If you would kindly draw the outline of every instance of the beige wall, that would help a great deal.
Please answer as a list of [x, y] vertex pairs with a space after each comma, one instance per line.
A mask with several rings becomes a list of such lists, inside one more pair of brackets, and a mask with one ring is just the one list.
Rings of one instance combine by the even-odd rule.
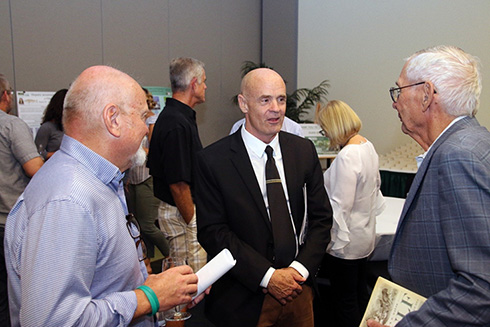
[[86, 67], [97, 64], [111, 64], [131, 74], [144, 85], [168, 86], [168, 61], [176, 56], [193, 56], [205, 62], [208, 81], [207, 102], [196, 107], [202, 141], [205, 146], [228, 134], [232, 124], [243, 115], [229, 100], [239, 91], [241, 65], [244, 60], [264, 61], [281, 73], [288, 82], [288, 91], [301, 87], [315, 87], [321, 80], [330, 79], [329, 99], [343, 99], [357, 111], [364, 123], [363, 132], [375, 145], [381, 154], [412, 140], [400, 131], [400, 123], [391, 105], [388, 90], [396, 80], [403, 64], [403, 59], [415, 51], [436, 44], [454, 44], [481, 58], [483, 64], [484, 86], [480, 110], [477, 117], [483, 125], [490, 127], [490, 88], [485, 87], [490, 71], [490, 43], [486, 42], [490, 25], [487, 15], [490, 10], [490, 2], [486, 0], [432, 0], [394, 1], [334, 0], [141, 0], [117, 0], [67, 1], [62, 0], [0, 0], [0, 72], [5, 73], [16, 89], [36, 91], [55, 90], [65, 87]]
[[196, 107], [201, 136], [204, 146], [226, 135], [234, 122], [242, 116], [239, 110], [229, 100], [239, 91], [240, 79], [240, 68], [244, 60], [260, 61], [261, 0], [103, 0], [81, 1], [49, 0], [9, 0], [0, 2], [0, 72], [6, 74], [16, 90], [44, 91], [65, 88], [86, 67], [98, 64], [109, 64], [129, 73], [143, 85], [152, 86], [169, 86], [168, 73], [168, 63], [172, 58], [180, 56], [192, 56], [205, 62], [208, 82], [207, 102]]
[[384, 1], [380, 0], [351, 0], [347, 1], [333, 0], [309, 0], [299, 2], [298, 63], [298, 87], [312, 87], [324, 79], [329, 79], [331, 84], [329, 99], [341, 99], [351, 105], [359, 115], [363, 122], [362, 133], [374, 143], [379, 153], [385, 153], [397, 146], [410, 142], [410, 138], [401, 132], [399, 119], [391, 106], [392, 102], [388, 90], [397, 79], [404, 63], [403, 59], [418, 50], [434, 45], [445, 44], [458, 46], [481, 59], [483, 67], [483, 89], [480, 108], [477, 118], [483, 126], [490, 127], [490, 46], [489, 38], [490, 24], [488, 17], [490, 10], [490, 1], [486, 0], [413, 0], [409, 1], [401, 0]]

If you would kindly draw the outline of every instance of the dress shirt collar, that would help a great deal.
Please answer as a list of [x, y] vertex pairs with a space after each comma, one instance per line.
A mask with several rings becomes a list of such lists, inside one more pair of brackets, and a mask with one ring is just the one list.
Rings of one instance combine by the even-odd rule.
[[196, 111], [186, 104], [180, 101], [173, 98], [167, 98], [166, 101], [166, 107], [167, 107], [168, 104], [168, 108], [166, 108], [162, 109], [165, 110], [169, 108], [178, 108], [179, 112], [180, 112], [187, 118], [192, 120], [196, 120]]
[[273, 150], [273, 155], [276, 161], [281, 158], [281, 154], [278, 133], [274, 138], [269, 144], [267, 144], [257, 138], [247, 131], [245, 127], [246, 122], [241, 129], [241, 135], [244, 142], [247, 148], [255, 154], [258, 158], [262, 158], [265, 154], [265, 149], [268, 145], [272, 147], [274, 151]]
[[117, 193], [122, 179], [125, 175], [116, 166], [109, 161], [93, 151], [78, 141], [64, 134], [60, 149], [61, 150], [67, 153], [76, 160], [88, 170], [94, 174], [97, 178], [107, 185]]
[[457, 122], [466, 117], [468, 116], [460, 116], [458, 117], [457, 117], [453, 120], [451, 122], [439, 135], [435, 140], [430, 146], [427, 151], [420, 155], [415, 158], [417, 163], [417, 168], [420, 168], [421, 165], [426, 156], [431, 149], [432, 147], [443, 134], [453, 125]]

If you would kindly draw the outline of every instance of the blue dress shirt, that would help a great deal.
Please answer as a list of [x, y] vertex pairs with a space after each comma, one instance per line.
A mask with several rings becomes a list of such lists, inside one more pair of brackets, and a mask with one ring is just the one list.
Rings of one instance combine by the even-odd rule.
[[[15, 205], [7, 219], [5, 235], [5, 247], [7, 267], [9, 276], [9, 302], [13, 326], [126, 326], [130, 324], [137, 306], [136, 295], [133, 290], [144, 282], [147, 276], [144, 264], [139, 261], [136, 246], [127, 229], [125, 215], [127, 211], [121, 180], [123, 175], [116, 166], [72, 138], [65, 135], [60, 148], [33, 178]], [[152, 318], [145, 316], [134, 322], [134, 326], [153, 326]]]

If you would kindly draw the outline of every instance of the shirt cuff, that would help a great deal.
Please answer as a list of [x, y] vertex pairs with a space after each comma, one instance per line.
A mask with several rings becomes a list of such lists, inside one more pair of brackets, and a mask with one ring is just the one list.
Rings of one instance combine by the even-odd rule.
[[309, 271], [299, 262], [297, 261], [293, 261], [290, 265], [289, 267], [291, 267], [298, 271], [305, 279], [308, 279], [309, 275]]
[[271, 267], [270, 267], [264, 276], [260, 284], [261, 287], [266, 288], [267, 288], [268, 284], [270, 280], [270, 279], [275, 271], [275, 269]]

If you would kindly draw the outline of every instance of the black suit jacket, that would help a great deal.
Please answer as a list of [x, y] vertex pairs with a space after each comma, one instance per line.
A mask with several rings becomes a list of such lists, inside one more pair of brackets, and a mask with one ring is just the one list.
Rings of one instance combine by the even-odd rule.
[[[206, 298], [206, 314], [210, 320], [218, 326], [256, 326], [264, 298], [260, 283], [266, 272], [273, 264], [274, 245], [270, 221], [251, 162], [241, 136], [241, 130], [215, 143], [198, 153], [198, 170], [195, 197], [197, 212], [198, 240], [212, 258], [224, 248], [228, 248], [238, 263], [233, 269], [214, 284], [210, 295]], [[330, 239], [330, 229], [332, 222], [332, 211], [324, 186], [322, 172], [316, 151], [311, 141], [285, 132], [280, 132], [279, 137], [290, 203], [291, 211], [298, 235], [307, 221], [307, 227], [296, 259], [308, 269], [311, 277], [315, 276]]]

